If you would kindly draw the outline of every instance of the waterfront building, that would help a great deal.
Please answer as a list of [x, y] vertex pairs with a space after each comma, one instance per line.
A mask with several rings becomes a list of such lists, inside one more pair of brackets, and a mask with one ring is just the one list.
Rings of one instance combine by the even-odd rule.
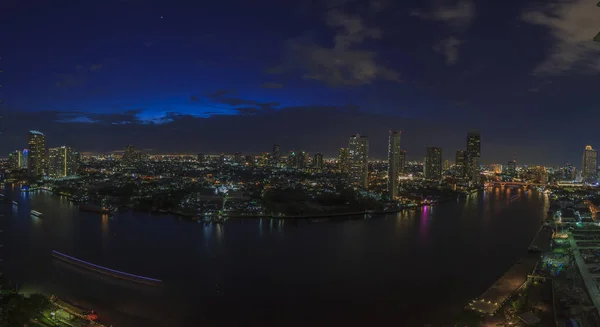
[[455, 160], [455, 169], [457, 177], [462, 177], [466, 176], [465, 155], [465, 150], [458, 150], [456, 151]]
[[506, 175], [513, 178], [516, 177], [517, 177], [517, 168], [516, 159], [513, 159], [507, 163], [505, 174]]
[[367, 136], [363, 136], [359, 134], [350, 136], [348, 149], [349, 167], [349, 172], [350, 182], [354, 185], [364, 188], [368, 188], [368, 161], [369, 141]]
[[426, 147], [425, 168], [424, 166], [425, 173], [425, 177], [432, 180], [441, 181], [442, 175], [442, 149], [438, 147]]
[[401, 150], [400, 152], [399, 159], [399, 170], [400, 174], [405, 174], [406, 172], [406, 167], [407, 163], [406, 158], [406, 152], [405, 150]]
[[466, 177], [473, 183], [480, 183], [480, 168], [481, 146], [480, 141], [481, 137], [480, 132], [476, 131], [472, 131], [467, 133], [467, 140], [465, 156]]
[[401, 132], [393, 131], [389, 131], [388, 150], [388, 183], [387, 190], [389, 195], [392, 199], [398, 196], [398, 184], [400, 173], [400, 167], [401, 163], [400, 161], [401, 151], [400, 146], [401, 136]]
[[598, 157], [597, 151], [588, 144], [585, 148], [583, 153], [581, 174], [584, 182], [593, 182], [597, 181], [597, 177]]
[[30, 130], [28, 136], [28, 146], [29, 150], [28, 157], [28, 167], [29, 175], [33, 177], [38, 177], [44, 175], [46, 172], [46, 138], [44, 134], [38, 131], [34, 130]]
[[48, 149], [48, 174], [50, 177], [59, 178], [75, 175], [77, 173], [79, 162], [79, 153], [71, 148], [67, 146], [60, 146], [62, 147], [52, 148]]
[[22, 151], [18, 150], [15, 150], [9, 154], [8, 164], [10, 169], [13, 170], [22, 169], [21, 165], [23, 160], [23, 155]]

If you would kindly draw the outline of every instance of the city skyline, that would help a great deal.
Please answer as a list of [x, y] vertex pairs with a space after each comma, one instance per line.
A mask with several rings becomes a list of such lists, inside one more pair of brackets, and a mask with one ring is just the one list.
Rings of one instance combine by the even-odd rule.
[[[435, 7], [419, 1], [396, 4], [391, 1], [326, 1], [270, 4], [212, 3], [200, 9], [191, 2], [182, 2], [178, 8], [167, 8], [165, 3], [114, 1], [87, 3], [61, 9], [39, 2], [34, 15], [28, 6], [15, 1], [5, 8], [15, 32], [8, 37], [2, 59], [3, 104], [1, 109], [4, 144], [23, 144], [22, 129], [40, 129], [53, 136], [55, 145], [68, 144], [86, 151], [103, 152], [122, 148], [124, 143], [159, 152], [226, 152], [259, 153], [274, 143], [331, 156], [346, 142], [346, 135], [359, 133], [370, 136], [372, 157], [386, 158], [386, 130], [404, 130], [407, 155], [415, 159], [429, 143], [444, 148], [445, 159], [452, 159], [454, 150], [463, 148], [464, 130], [480, 129], [486, 154], [482, 163], [507, 162], [516, 151], [520, 162], [550, 164], [579, 161], [581, 146], [600, 143], [594, 129], [585, 127], [597, 119], [595, 86], [598, 82], [600, 43], [592, 41], [600, 26], [581, 22], [596, 22], [596, 8], [586, 0], [559, 3], [515, 2], [507, 3], [461, 0]], [[555, 126], [583, 126], [565, 133], [555, 133]], [[2, 154], [15, 149], [1, 145]], [[58, 39], [46, 35], [62, 35]]]

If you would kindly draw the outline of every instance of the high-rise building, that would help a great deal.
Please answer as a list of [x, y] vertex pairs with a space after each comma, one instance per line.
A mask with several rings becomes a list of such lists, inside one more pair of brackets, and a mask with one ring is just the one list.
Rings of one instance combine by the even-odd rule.
[[127, 145], [125, 148], [123, 156], [123, 164], [128, 165], [130, 165], [136, 162], [138, 158], [136, 154], [136, 147], [133, 145]]
[[455, 161], [456, 173], [458, 177], [462, 177], [466, 176], [465, 155], [466, 150], [457, 150], [456, 153]]
[[473, 131], [467, 133], [467, 144], [465, 156], [466, 170], [466, 176], [471, 182], [476, 183], [480, 183], [480, 164], [481, 148], [480, 141], [481, 137], [480, 132]]
[[393, 131], [389, 131], [388, 150], [388, 183], [387, 190], [389, 195], [392, 199], [398, 196], [398, 182], [400, 174], [400, 163], [401, 150], [400, 146], [401, 136], [401, 132]]
[[341, 148], [339, 149], [338, 158], [338, 170], [342, 173], [347, 173], [349, 169], [349, 155], [348, 148]]
[[516, 177], [517, 175], [517, 169], [516, 158], [507, 163], [505, 174], [510, 177]]
[[22, 169], [28, 169], [28, 163], [29, 153], [29, 149], [23, 149], [21, 158], [20, 167]]
[[368, 188], [368, 161], [369, 141], [367, 136], [362, 136], [358, 134], [350, 136], [348, 149], [349, 165], [349, 175], [351, 183], [364, 188]]
[[78, 169], [79, 153], [75, 151], [71, 148], [67, 146], [60, 146], [62, 147], [52, 148], [48, 149], [48, 175], [55, 178], [58, 178], [75, 175]]
[[426, 147], [425, 170], [425, 177], [432, 180], [441, 181], [442, 177], [442, 149], [438, 147]]
[[595, 182], [597, 179], [598, 155], [596, 150], [594, 150], [591, 145], [587, 145], [583, 153], [582, 164], [582, 168], [581, 172], [583, 180], [586, 182]]
[[44, 134], [38, 131], [34, 130], [30, 130], [28, 137], [28, 146], [29, 150], [28, 157], [28, 169], [30, 176], [36, 177], [44, 175], [46, 171], [46, 138]]
[[313, 158], [313, 165], [314, 169], [318, 172], [321, 172], [323, 169], [323, 154], [321, 153], [316, 153]]
[[406, 152], [405, 150], [401, 150], [399, 157], [399, 170], [400, 174], [402, 174], [406, 173]]
[[204, 164], [205, 162], [205, 157], [203, 153], [199, 153], [198, 155], [197, 153], [197, 162], [200, 164]]
[[9, 158], [8, 162], [10, 170], [14, 170], [21, 169], [21, 164], [23, 160], [22, 158], [23, 154], [21, 150], [15, 150], [9, 154]]
[[246, 155], [245, 158], [245, 164], [248, 166], [254, 166], [255, 162], [255, 157], [250, 155]]
[[280, 145], [278, 144], [274, 144], [273, 147], [271, 155], [271, 165], [273, 166], [277, 166], [279, 163], [281, 159]]
[[241, 153], [240, 152], [236, 152], [234, 155], [233, 162], [235, 165], [242, 165], [244, 162], [244, 160]]

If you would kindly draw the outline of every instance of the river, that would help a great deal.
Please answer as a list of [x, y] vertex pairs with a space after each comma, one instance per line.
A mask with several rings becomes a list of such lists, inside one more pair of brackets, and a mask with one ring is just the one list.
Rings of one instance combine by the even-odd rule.
[[[452, 317], [469, 301], [477, 297], [525, 253], [548, 210], [548, 198], [541, 192], [497, 187], [459, 200], [370, 219], [318, 223], [271, 220], [227, 220], [224, 225], [206, 225], [180, 220], [172, 216], [129, 212], [119, 213], [111, 218], [98, 214], [81, 212], [65, 198], [42, 191], [21, 194], [10, 185], [5, 185], [3, 191], [7, 200], [0, 205], [4, 215], [1, 219], [6, 274], [25, 292], [42, 292], [56, 295], [95, 309], [101, 317], [118, 327], [143, 326], [317, 326], [334, 325], [357, 326], [410, 326], [439, 325]], [[107, 267], [163, 280], [164, 286], [154, 287], [137, 285], [71, 267], [51, 258], [52, 249]], [[43, 220], [29, 215], [31, 209], [43, 212]]]

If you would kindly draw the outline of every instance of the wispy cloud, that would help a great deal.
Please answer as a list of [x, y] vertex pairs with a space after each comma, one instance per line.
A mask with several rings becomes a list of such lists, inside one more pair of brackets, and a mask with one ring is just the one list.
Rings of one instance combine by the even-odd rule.
[[270, 70], [271, 73], [279, 73], [291, 71], [302, 71], [304, 79], [316, 80], [333, 87], [346, 86], [353, 86], [369, 84], [377, 80], [399, 81], [399, 73], [379, 63], [376, 52], [360, 48], [367, 39], [373, 40], [381, 38], [382, 34], [381, 30], [375, 27], [368, 27], [360, 16], [348, 14], [337, 9], [333, 9], [328, 12], [326, 19], [327, 26], [335, 30], [332, 47], [327, 47], [316, 43], [309, 37], [302, 37], [289, 40], [285, 46], [285, 54], [286, 62]]
[[436, 9], [428, 12], [419, 10], [412, 10], [411, 15], [419, 18], [440, 21], [455, 27], [466, 27], [471, 23], [475, 16], [475, 6], [472, 0], [460, 0], [452, 4], [445, 4], [436, 6]]
[[464, 42], [453, 36], [447, 38], [440, 41], [433, 46], [433, 50], [445, 56], [447, 65], [453, 65], [457, 62], [459, 55], [459, 49], [460, 45], [464, 43]]
[[263, 88], [272, 89], [279, 89], [284, 87], [284, 84], [278, 83], [263, 83], [262, 86]]
[[600, 29], [600, 12], [594, 5], [593, 1], [587, 0], [574, 0], [550, 5], [534, 10], [529, 10], [522, 14], [522, 19], [526, 22], [547, 28], [554, 40], [553, 44], [548, 56], [534, 68], [533, 73], [537, 75], [563, 75], [571, 72], [595, 74], [600, 73], [600, 43], [591, 41]]

